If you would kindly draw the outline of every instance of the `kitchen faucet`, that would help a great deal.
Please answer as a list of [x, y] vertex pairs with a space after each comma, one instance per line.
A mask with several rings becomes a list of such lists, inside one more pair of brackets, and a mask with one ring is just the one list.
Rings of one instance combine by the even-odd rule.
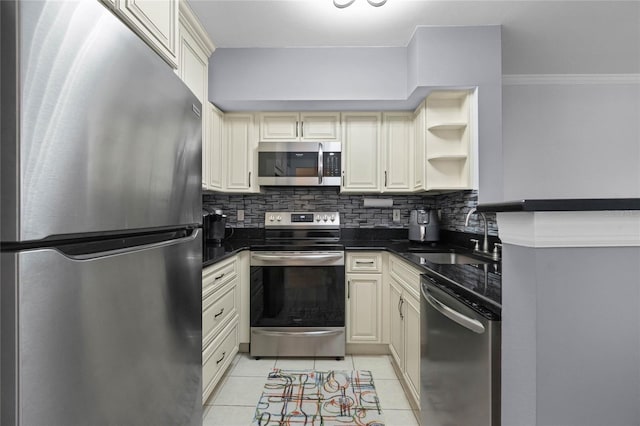
[[[484, 227], [484, 237], [482, 249], [481, 253], [488, 255], [492, 255], [489, 251], [488, 244], [488, 233], [486, 217], [483, 212], [477, 212], [477, 210], [474, 206], [468, 213], [466, 217], [465, 223], [465, 227], [468, 227], [470, 216], [475, 213], [478, 213], [482, 218], [483, 223]], [[479, 251], [478, 248], [477, 240], [471, 240], [476, 242], [475, 251]]]

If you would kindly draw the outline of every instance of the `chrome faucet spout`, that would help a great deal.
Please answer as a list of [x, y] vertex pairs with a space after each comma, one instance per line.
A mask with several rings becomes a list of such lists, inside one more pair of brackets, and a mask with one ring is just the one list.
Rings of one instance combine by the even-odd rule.
[[474, 214], [476, 212], [476, 208], [471, 208], [466, 217], [465, 223], [465, 227], [468, 227], [470, 218], [472, 214]]
[[486, 217], [483, 212], [477, 212], [477, 208], [472, 208], [468, 213], [466, 217], [465, 223], [465, 227], [468, 227], [469, 221], [472, 214], [477, 213], [481, 216], [483, 224], [484, 230], [484, 237], [482, 247], [482, 252], [489, 255], [488, 240], [488, 230]]

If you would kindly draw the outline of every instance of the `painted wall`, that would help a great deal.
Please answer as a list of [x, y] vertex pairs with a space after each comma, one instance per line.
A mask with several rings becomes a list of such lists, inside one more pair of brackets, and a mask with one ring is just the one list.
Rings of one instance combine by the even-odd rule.
[[607, 75], [587, 77], [571, 76], [512, 78], [504, 88], [504, 124], [503, 137], [505, 198], [509, 200], [532, 198], [632, 198], [640, 196], [640, 74], [636, 84], [629, 84], [633, 77], [623, 78], [619, 84], [616, 77]]
[[294, 110], [413, 110], [431, 90], [437, 87], [478, 87], [479, 194], [481, 203], [503, 201], [501, 112], [502, 108], [501, 63], [501, 26], [461, 27], [424, 27], [417, 28], [407, 47], [262, 48], [217, 49], [209, 60], [209, 96], [211, 101], [225, 111]]
[[503, 359], [502, 366], [503, 388], [502, 399], [503, 425], [508, 426], [533, 425], [599, 426], [604, 425], [628, 426], [640, 424], [640, 309], [640, 248], [534, 248], [505, 245], [503, 264]]
[[385, 102], [389, 102], [392, 109], [407, 109], [404, 103], [407, 97], [407, 75], [406, 71], [407, 51], [404, 47], [327, 47], [323, 48], [261, 48], [217, 49], [210, 58], [209, 79], [209, 96], [211, 101], [225, 111], [294, 110], [338, 110], [359, 109], [366, 110], [385, 109]]

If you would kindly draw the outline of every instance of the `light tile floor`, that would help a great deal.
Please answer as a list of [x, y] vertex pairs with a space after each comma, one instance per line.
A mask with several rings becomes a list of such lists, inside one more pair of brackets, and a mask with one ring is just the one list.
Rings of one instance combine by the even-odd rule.
[[257, 403], [261, 395], [268, 373], [275, 367], [283, 369], [354, 370], [368, 370], [372, 372], [377, 392], [380, 399], [387, 426], [418, 426], [405, 394], [392, 366], [389, 357], [385, 355], [373, 356], [347, 355], [343, 360], [302, 358], [298, 359], [284, 358], [264, 358], [256, 360], [244, 353], [237, 355], [204, 407], [203, 426], [246, 426], [251, 425]]

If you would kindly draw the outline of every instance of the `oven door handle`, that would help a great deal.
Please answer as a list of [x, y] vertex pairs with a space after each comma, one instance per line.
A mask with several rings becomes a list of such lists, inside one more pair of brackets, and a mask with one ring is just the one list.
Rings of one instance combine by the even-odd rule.
[[273, 331], [267, 330], [253, 329], [252, 333], [264, 335], [269, 336], [304, 337], [311, 336], [323, 336], [338, 335], [343, 333], [343, 330], [326, 330], [304, 331]]
[[259, 260], [276, 263], [282, 263], [284, 264], [288, 262], [311, 261], [321, 262], [326, 261], [333, 261], [342, 260], [345, 256], [341, 253], [339, 254], [316, 254], [308, 255], [304, 254], [286, 255], [276, 255], [256, 254], [252, 254], [252, 258]]

